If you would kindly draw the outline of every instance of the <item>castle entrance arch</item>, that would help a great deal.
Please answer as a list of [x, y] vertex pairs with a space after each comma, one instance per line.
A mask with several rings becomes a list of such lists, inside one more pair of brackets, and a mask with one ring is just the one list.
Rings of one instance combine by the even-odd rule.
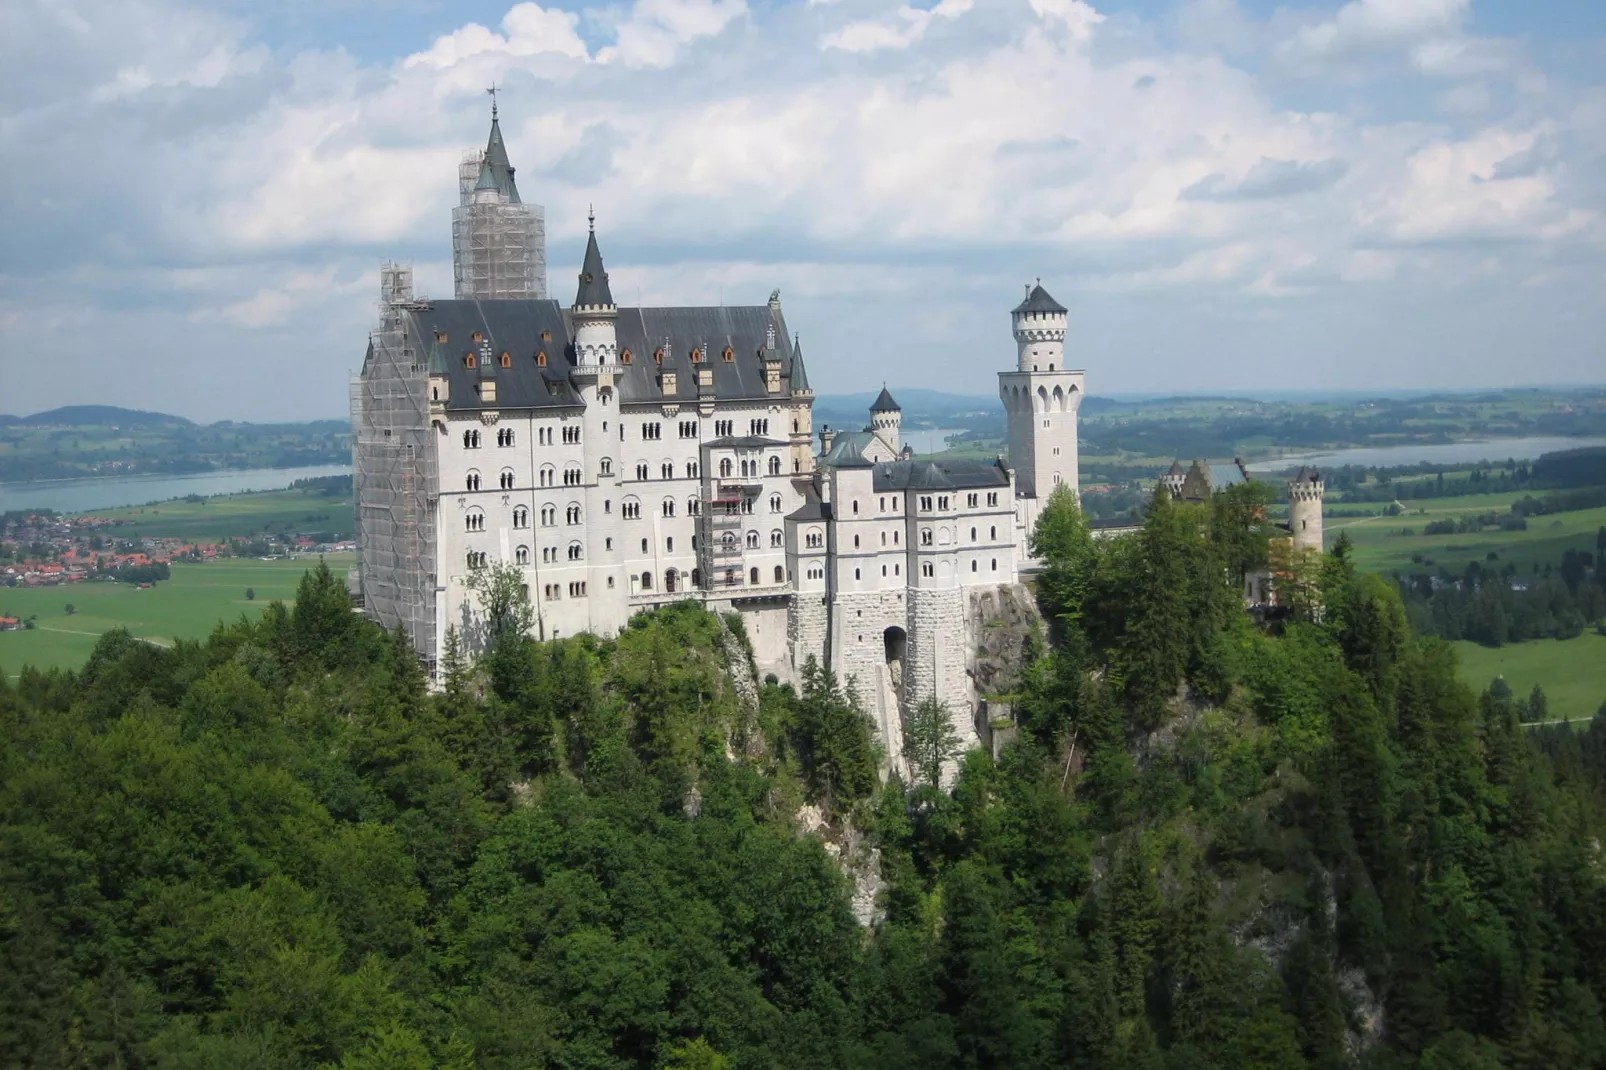
[[883, 636], [885, 661], [887, 668], [887, 679], [891, 686], [898, 708], [902, 708], [904, 696], [905, 665], [908, 645], [907, 632], [901, 627], [893, 626], [886, 629]]

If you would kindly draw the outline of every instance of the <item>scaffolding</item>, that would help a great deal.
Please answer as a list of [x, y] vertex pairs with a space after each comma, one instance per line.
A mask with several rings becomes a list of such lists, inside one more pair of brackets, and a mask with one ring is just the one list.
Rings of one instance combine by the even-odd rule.
[[464, 157], [459, 168], [460, 204], [453, 211], [453, 248], [455, 296], [459, 299], [544, 299], [547, 295], [544, 211], [541, 206], [512, 200], [492, 183], [480, 182], [485, 160], [484, 152], [471, 152]]
[[748, 586], [744, 530], [748, 525], [762, 485], [720, 480], [707, 480], [700, 514], [699, 563], [703, 589], [712, 592], [726, 591], [734, 593]]
[[402, 627], [432, 672], [435, 658], [435, 610], [436, 542], [434, 516], [437, 473], [427, 397], [427, 372], [412, 313], [429, 307], [428, 302], [414, 298], [411, 266], [387, 261], [381, 268], [379, 324], [370, 334], [369, 350], [360, 375], [352, 380], [353, 461], [359, 577], [365, 612], [388, 628]]

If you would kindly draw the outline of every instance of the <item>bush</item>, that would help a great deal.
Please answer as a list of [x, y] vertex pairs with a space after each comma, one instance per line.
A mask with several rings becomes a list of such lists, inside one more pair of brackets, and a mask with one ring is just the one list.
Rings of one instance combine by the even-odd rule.
[[245, 596], [246, 600], [251, 601], [255, 599], [255, 593], [254, 588], [248, 587], [245, 591]]

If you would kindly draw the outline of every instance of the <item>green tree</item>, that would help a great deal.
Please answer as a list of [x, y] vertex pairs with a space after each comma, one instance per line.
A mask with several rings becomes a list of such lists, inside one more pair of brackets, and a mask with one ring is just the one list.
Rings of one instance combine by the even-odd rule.
[[904, 756], [909, 762], [912, 773], [922, 782], [934, 788], [940, 785], [943, 766], [961, 752], [961, 738], [953, 726], [950, 712], [946, 704], [935, 696], [928, 696], [919, 703], [909, 715], [904, 726]]
[[252, 601], [256, 598], [256, 593], [253, 587], [248, 587], [245, 591], [245, 600]]
[[474, 593], [479, 601], [486, 648], [492, 647], [505, 636], [521, 637], [530, 633], [535, 624], [535, 613], [522, 572], [517, 566], [502, 561], [471, 569], [466, 580], [466, 587]]

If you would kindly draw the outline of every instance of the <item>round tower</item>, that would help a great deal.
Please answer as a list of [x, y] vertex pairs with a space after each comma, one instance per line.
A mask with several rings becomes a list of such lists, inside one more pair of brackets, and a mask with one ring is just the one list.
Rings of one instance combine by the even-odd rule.
[[1029, 287], [1022, 303], [1012, 310], [1013, 331], [1018, 347], [1018, 371], [1056, 371], [1064, 368], [1064, 345], [1067, 333], [1068, 310], [1049, 295], [1038, 280], [1036, 287]]
[[896, 456], [902, 452], [901, 433], [901, 407], [892, 397], [884, 385], [882, 391], [870, 408], [872, 429], [878, 433]]
[[1289, 503], [1289, 525], [1295, 551], [1312, 550], [1319, 552], [1324, 550], [1322, 513], [1325, 485], [1318, 470], [1303, 466], [1287, 484]]
[[595, 235], [593, 214], [588, 216], [589, 232], [577, 293], [573, 306], [575, 360], [577, 372], [616, 364], [618, 351], [615, 321], [617, 312]]
[[1173, 500], [1180, 500], [1182, 496], [1182, 491], [1186, 476], [1178, 461], [1174, 461], [1167, 472], [1160, 478], [1159, 483], [1167, 489]]

